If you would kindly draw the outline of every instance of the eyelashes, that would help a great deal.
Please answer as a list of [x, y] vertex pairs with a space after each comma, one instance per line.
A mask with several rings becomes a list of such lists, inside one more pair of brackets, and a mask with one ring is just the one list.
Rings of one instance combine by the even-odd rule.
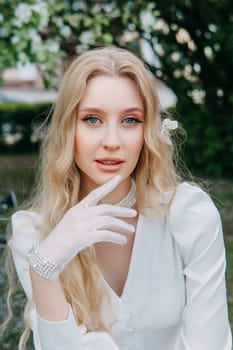
[[99, 118], [94, 116], [88, 116], [81, 119], [81, 120], [85, 122], [88, 122], [88, 124], [93, 125], [97, 125], [99, 121], [100, 122], [101, 122]]
[[131, 124], [143, 123], [140, 119], [133, 117], [127, 117], [122, 121], [125, 122], [126, 124], [133, 125]]
[[[85, 122], [86, 122], [90, 125], [95, 125], [103, 124], [103, 122], [99, 117], [90, 115], [80, 119]], [[128, 125], [135, 125], [141, 123], [143, 123], [143, 121], [135, 117], [125, 117], [121, 122], [121, 124]]]

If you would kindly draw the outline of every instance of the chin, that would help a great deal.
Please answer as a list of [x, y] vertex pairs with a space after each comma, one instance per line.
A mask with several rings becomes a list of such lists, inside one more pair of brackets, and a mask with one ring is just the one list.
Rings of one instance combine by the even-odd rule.
[[119, 173], [107, 173], [109, 174], [104, 174], [101, 176], [96, 177], [96, 179], [95, 180], [98, 185], [101, 185], [109, 181], [115, 177], [115, 176], [120, 175], [122, 174]]
[[89, 176], [85, 174], [85, 175], [82, 176], [82, 181], [85, 187], [89, 188], [89, 190], [91, 190], [95, 188], [100, 186], [109, 181], [117, 175], [119, 174], [100, 174], [102, 175], [96, 174], [96, 176], [95, 177]]
[[125, 180], [130, 177], [131, 174], [124, 174], [120, 172], [106, 172], [100, 173], [95, 171], [95, 173], [93, 170], [94, 177], [91, 173], [91, 176], [87, 174], [82, 174], [82, 181], [85, 187], [86, 186], [89, 190], [93, 190], [95, 188], [100, 186], [114, 178], [115, 176], [120, 175], [121, 175], [122, 178], [121, 183], [124, 179]]

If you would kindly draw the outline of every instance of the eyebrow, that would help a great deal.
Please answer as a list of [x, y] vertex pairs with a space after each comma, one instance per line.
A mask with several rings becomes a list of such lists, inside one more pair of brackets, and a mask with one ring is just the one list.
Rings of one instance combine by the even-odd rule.
[[[94, 112], [98, 113], [99, 112], [104, 112], [100, 109], [91, 107], [88, 107], [80, 109], [77, 111], [82, 112]], [[143, 114], [144, 113], [142, 109], [138, 107], [129, 107], [131, 108], [127, 108], [122, 111], [123, 112], [128, 112], [126, 113], [133, 112], [139, 112]]]

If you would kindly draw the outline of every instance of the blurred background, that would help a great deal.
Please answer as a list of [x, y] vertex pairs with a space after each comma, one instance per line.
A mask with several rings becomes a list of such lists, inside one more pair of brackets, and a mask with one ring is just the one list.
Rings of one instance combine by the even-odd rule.
[[[233, 2], [229, 0], [202, 0], [145, 1], [141, 0], [129, 1], [88, 1], [54, 0], [8, 1], [0, 0], [0, 323], [6, 317], [6, 304], [7, 282], [4, 265], [6, 248], [5, 242], [6, 226], [11, 214], [28, 196], [33, 185], [36, 171], [35, 164], [41, 137], [36, 129], [47, 116], [52, 104], [56, 99], [57, 90], [62, 74], [71, 60], [76, 56], [90, 48], [106, 45], [116, 45], [130, 50], [142, 58], [154, 75], [155, 89], [158, 93], [162, 110], [168, 110], [187, 132], [186, 140], [178, 138], [179, 147], [184, 161], [193, 174], [205, 181], [209, 192], [222, 215], [227, 257], [227, 288], [231, 326], [233, 330], [233, 91], [232, 87], [233, 57]], [[22, 318], [23, 292], [18, 292], [14, 298], [14, 318], [4, 339], [0, 339], [0, 349], [5, 350], [9, 349], [14, 350], [23, 327]]]

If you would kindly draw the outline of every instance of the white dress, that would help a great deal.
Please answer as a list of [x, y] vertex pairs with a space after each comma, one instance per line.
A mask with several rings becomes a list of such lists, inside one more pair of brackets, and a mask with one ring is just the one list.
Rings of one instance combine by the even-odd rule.
[[[149, 219], [140, 215], [127, 279], [121, 297], [116, 294], [103, 278], [103, 282], [108, 288], [116, 318], [110, 333], [102, 332], [86, 332], [85, 325], [76, 325], [71, 308], [68, 319], [60, 322], [49, 322], [40, 318], [37, 313], [34, 306], [31, 310], [31, 320], [36, 350], [160, 350], [231, 350], [232, 344], [232, 337], [228, 317], [225, 280], [225, 269], [226, 265], [224, 244], [220, 217], [216, 208], [208, 195], [199, 188], [183, 182], [178, 186], [169, 211], [167, 215], [161, 219]], [[12, 250], [15, 266], [22, 285], [28, 298], [31, 299], [32, 292], [26, 255], [34, 242], [40, 240], [40, 233], [36, 227], [41, 218], [38, 214], [26, 211], [19, 211], [12, 216], [13, 237], [9, 243]], [[110, 321], [110, 309], [102, 302], [103, 316], [106, 322]]]

